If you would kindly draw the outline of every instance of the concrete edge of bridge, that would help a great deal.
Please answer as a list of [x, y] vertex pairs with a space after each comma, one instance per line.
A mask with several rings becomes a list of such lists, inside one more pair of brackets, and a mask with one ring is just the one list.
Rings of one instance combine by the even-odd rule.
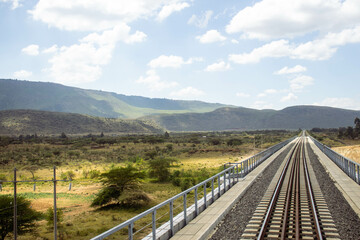
[[308, 138], [308, 141], [315, 154], [318, 156], [319, 160], [322, 165], [326, 170], [338, 189], [343, 195], [346, 200], [358, 216], [360, 219], [360, 186], [348, 176], [330, 159], [318, 148], [310, 138]]
[[247, 178], [242, 179], [203, 212], [199, 216], [194, 219], [186, 226], [174, 235], [171, 239], [174, 240], [180, 239], [183, 240], [189, 239], [196, 240], [200, 240], [207, 239], [214, 231], [217, 225], [226, 215], [233, 207], [237, 201], [241, 198], [248, 188], [252, 185], [254, 181], [266, 168], [288, 145], [292, 143], [292, 141], [271, 156], [251, 172], [245, 177]]

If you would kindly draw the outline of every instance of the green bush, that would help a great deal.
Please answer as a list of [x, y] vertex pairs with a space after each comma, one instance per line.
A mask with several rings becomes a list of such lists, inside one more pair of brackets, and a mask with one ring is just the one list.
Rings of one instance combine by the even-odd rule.
[[[52, 227], [54, 224], [54, 209], [55, 208], [51, 207], [47, 209], [45, 216], [45, 220], [47, 221], [47, 225], [50, 227]], [[57, 214], [56, 216], [57, 220], [57, 224], [60, 226], [63, 220], [63, 210], [59, 208], [57, 208]]]
[[169, 158], [160, 157], [160, 158], [153, 159], [149, 161], [149, 167], [150, 169], [149, 173], [150, 177], [156, 177], [160, 182], [164, 182], [168, 180], [169, 180], [170, 176], [171, 176], [170, 172], [170, 168], [173, 162], [177, 161], [176, 160]]
[[101, 174], [99, 170], [90, 170], [89, 173], [89, 178], [92, 179], [98, 178], [100, 175]]
[[[22, 196], [17, 196], [17, 209], [18, 217], [17, 221], [18, 229], [18, 234], [23, 234], [31, 231], [36, 227], [35, 222], [41, 218], [41, 213], [36, 211], [31, 208], [31, 202]], [[10, 195], [0, 195], [0, 239], [5, 239], [8, 234], [13, 231], [13, 197]]]
[[[131, 165], [126, 167], [112, 168], [109, 172], [101, 174], [102, 180], [101, 180], [104, 186], [92, 202], [92, 206], [102, 206], [111, 203], [111, 201], [116, 201], [120, 204], [123, 202], [129, 202], [126, 197], [126, 195], [131, 193], [138, 192], [138, 190], [140, 179], [144, 178], [144, 173], [140, 171]], [[146, 200], [139, 197], [139, 201], [144, 201]]]
[[75, 173], [73, 171], [69, 170], [69, 171], [61, 173], [60, 178], [63, 180], [67, 180], [71, 179], [73, 180], [75, 176]]

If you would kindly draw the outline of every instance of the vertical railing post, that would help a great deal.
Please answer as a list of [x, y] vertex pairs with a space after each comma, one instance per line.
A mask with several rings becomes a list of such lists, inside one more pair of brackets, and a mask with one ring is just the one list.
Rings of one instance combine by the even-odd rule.
[[153, 240], [156, 240], [156, 208], [152, 213], [152, 232]]
[[173, 201], [170, 201], [170, 236], [171, 238], [174, 234], [173, 218]]
[[128, 227], [128, 238], [129, 240], [133, 240], [133, 229], [134, 223], [132, 222]]
[[212, 182], [211, 186], [212, 190], [212, 203], [215, 201], [214, 196], [214, 178], [212, 178]]
[[221, 195], [221, 186], [220, 179], [220, 175], [218, 175], [218, 197], [222, 196]]
[[16, 240], [17, 238], [17, 175], [16, 168], [14, 168], [14, 201], [13, 210], [14, 214], [13, 219], [13, 231], [14, 239]]
[[239, 180], [239, 171], [238, 164], [236, 164], [237, 180], [238, 183]]
[[195, 214], [197, 217], [199, 213], [198, 208], [198, 189], [196, 186], [195, 191], [195, 195], [194, 193], [195, 197]]
[[228, 176], [229, 182], [229, 190], [231, 187], [231, 180], [230, 182], [231, 178], [231, 170], [233, 169], [230, 169], [228, 174], [229, 178]]
[[206, 193], [207, 195], [206, 187], [207, 183], [204, 183], [204, 205], [206, 210], [207, 206], [207, 198]]
[[226, 191], [226, 170], [224, 173], [224, 194]]
[[56, 192], [56, 166], [54, 166], [53, 171], [54, 190], [54, 240], [58, 239], [57, 238], [57, 206], [56, 199], [57, 201], [56, 197], [57, 199]]
[[183, 196], [183, 200], [184, 214], [184, 225], [187, 225], [187, 202], [186, 204], [187, 198], [186, 200], [187, 196], [186, 197], [187, 193], [186, 192]]

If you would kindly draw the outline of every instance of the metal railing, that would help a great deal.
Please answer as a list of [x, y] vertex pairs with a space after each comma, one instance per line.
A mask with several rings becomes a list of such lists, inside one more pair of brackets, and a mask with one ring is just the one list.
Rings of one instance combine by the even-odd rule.
[[[134, 235], [134, 226], [135, 222], [150, 214], [152, 215], [152, 221], [150, 225], [152, 226], [152, 232], [145, 238], [153, 239], [153, 240], [157, 239], [157, 230], [161, 229], [161, 235], [167, 234], [168, 238], [172, 237], [175, 233], [186, 225], [199, 214], [234, 185], [238, 182], [240, 177], [244, 177], [263, 161], [295, 138], [293, 137], [253, 156], [237, 164], [230, 164], [230, 166], [221, 172], [190, 188], [163, 202], [122, 223], [91, 239], [96, 240], [102, 239], [115, 233], [124, 228], [128, 228], [128, 239], [132, 240]], [[169, 221], [158, 228], [156, 228], [156, 215], [158, 210], [168, 204], [169, 209]], [[174, 215], [174, 202], [179, 199], [182, 199], [183, 211], [175, 217]], [[192, 206], [188, 207], [187, 196], [193, 191], [195, 201]], [[204, 193], [202, 198], [198, 200], [198, 188], [203, 188]], [[207, 193], [207, 188], [211, 188], [209, 193]], [[215, 186], [215, 182], [217, 182], [217, 186]]]
[[323, 144], [311, 136], [310, 137], [318, 148], [326, 155], [345, 173], [352, 179], [357, 183], [360, 185], [360, 164], [357, 163], [345, 157], [334, 151], [330, 148], [324, 144]]
[[241, 173], [240, 173], [242, 178], [243, 177], [253, 170], [260, 164], [269, 157], [281, 148], [287, 144], [295, 139], [296, 137], [291, 138], [285, 141], [275, 145], [261, 152], [260, 152], [253, 156], [240, 162], [241, 163], [231, 163], [231, 162], [224, 164], [224, 169], [225, 169], [230, 166], [239, 166], [240, 169], [242, 169]]

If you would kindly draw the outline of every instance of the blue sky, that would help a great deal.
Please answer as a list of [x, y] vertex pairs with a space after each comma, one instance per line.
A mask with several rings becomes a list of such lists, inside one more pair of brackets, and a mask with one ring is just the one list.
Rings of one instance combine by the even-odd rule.
[[108, 91], [129, 95], [215, 102], [260, 109], [268, 108], [277, 109], [295, 105], [312, 104], [360, 110], [360, 0], [264, 0], [260, 1], [216, 0], [99, 0], [0, 0], [0, 78], [8, 78], [59, 83], [70, 86]]

